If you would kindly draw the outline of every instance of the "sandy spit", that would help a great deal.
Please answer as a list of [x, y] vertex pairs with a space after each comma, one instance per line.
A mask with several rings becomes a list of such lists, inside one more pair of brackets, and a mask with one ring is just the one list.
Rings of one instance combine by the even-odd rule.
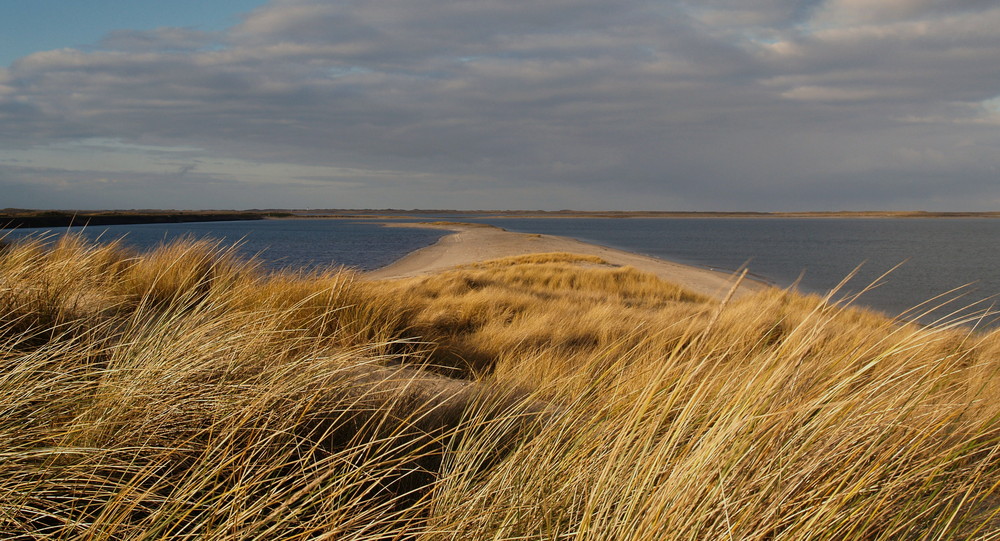
[[[364, 274], [366, 278], [374, 280], [398, 279], [431, 274], [463, 265], [498, 258], [537, 253], [563, 252], [598, 256], [613, 266], [629, 266], [655, 275], [666, 281], [682, 286], [693, 292], [721, 299], [729, 292], [736, 281], [736, 277], [726, 273], [676, 263], [661, 259], [587, 243], [564, 237], [548, 235], [515, 233], [492, 226], [473, 224], [388, 223], [387, 227], [416, 227], [449, 230], [455, 233], [442, 237], [437, 243], [411, 253], [390, 265]], [[745, 278], [736, 292], [737, 296], [761, 290], [771, 286], [759, 281]]]

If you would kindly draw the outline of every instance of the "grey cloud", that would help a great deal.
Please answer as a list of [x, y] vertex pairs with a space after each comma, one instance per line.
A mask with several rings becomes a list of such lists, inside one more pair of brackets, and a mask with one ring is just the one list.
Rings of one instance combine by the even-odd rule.
[[197, 164], [185, 164], [178, 167], [177, 176], [182, 177], [186, 176], [197, 168]]
[[932, 18], [954, 14], [967, 14], [995, 8], [996, 4], [990, 0], [896, 0], [892, 1], [878, 0], [828, 0], [816, 13], [817, 23], [824, 24], [877, 23], [882, 22]]
[[772, 75], [761, 79], [762, 83], [787, 100], [811, 103], [815, 112], [823, 108], [837, 108], [842, 114], [891, 124], [892, 119], [911, 115], [949, 117], [957, 110], [956, 104], [976, 104], [1000, 95], [1000, 72], [986, 68], [1000, 45], [1000, 36], [994, 30], [1000, 22], [1000, 8], [971, 17], [950, 17], [932, 24], [914, 22], [827, 30], [806, 35], [791, 36], [786, 40], [762, 49], [760, 58]]
[[212, 45], [218, 40], [218, 36], [212, 33], [185, 28], [164, 27], [151, 30], [130, 30], [126, 29], [113, 31], [108, 34], [96, 44], [96, 48], [108, 50], [125, 50], [133, 52], [148, 51], [176, 51], [193, 52]]
[[[272, 198], [279, 201], [283, 196], [281, 187], [269, 186], [250, 188], [237, 181], [205, 175], [190, 174], [183, 176], [168, 174], [162, 175], [147, 173], [115, 173], [81, 170], [75, 171], [59, 169], [0, 165], [0, 193], [4, 193], [4, 201], [17, 201], [22, 208], [104, 209], [115, 208], [190, 208], [194, 209], [227, 208], [253, 208], [255, 202]], [[285, 202], [306, 206], [307, 201], [302, 199], [289, 199]]]
[[453, 50], [457, 46], [473, 46], [496, 35], [519, 34], [590, 28], [626, 17], [637, 7], [645, 7], [642, 3], [629, 2], [610, 4], [602, 0], [552, 0], [545, 2], [518, 0], [481, 0], [472, 2], [461, 0], [357, 0], [346, 2], [327, 2], [307, 0], [277, 1], [250, 14], [233, 33], [238, 38], [257, 40], [277, 37], [297, 41], [332, 43], [363, 40], [369, 38], [398, 36], [404, 42], [440, 41], [448, 44], [447, 50]]
[[714, 27], [727, 30], [752, 27], [760, 31], [768, 29], [783, 29], [809, 20], [824, 4], [826, 0], [759, 0], [752, 2], [737, 0], [701, 0], [679, 2], [687, 10], [706, 23]]
[[[40, 52], [17, 61], [0, 79], [0, 118], [8, 128], [0, 139], [7, 148], [86, 137], [103, 137], [154, 145], [198, 146], [209, 155], [248, 160], [411, 172], [414, 179], [441, 178], [443, 183], [338, 179], [326, 187], [368, 207], [407, 193], [411, 200], [435, 200], [422, 192], [444, 186], [434, 206], [477, 206], [475, 198], [495, 193], [496, 206], [519, 206], [532, 191], [558, 209], [560, 200], [614, 204], [620, 208], [796, 204], [816, 208], [839, 192], [861, 189], [891, 205], [895, 181], [929, 169], [952, 178], [953, 194], [968, 176], [968, 201], [983, 200], [983, 174], [1000, 161], [986, 150], [999, 141], [990, 126], [970, 127], [979, 102], [1000, 94], [1000, 77], [991, 67], [1000, 44], [1000, 10], [970, 0], [932, 26], [916, 20], [812, 30], [809, 22], [825, 13], [815, 1], [783, 0], [688, 2], [565, 0], [546, 2], [511, 1], [371, 0], [348, 2], [277, 0], [253, 12], [229, 32], [210, 35], [179, 29], [113, 33], [90, 52], [70, 50]], [[274, 178], [272, 187], [255, 186], [257, 196], [310, 201], [324, 193], [322, 183]], [[174, 180], [221, 182], [180, 166]], [[911, 193], [937, 197], [929, 185]], [[147, 188], [167, 177], [149, 176]], [[941, 14], [943, 4], [926, 4]], [[263, 201], [248, 206], [281, 206]]]

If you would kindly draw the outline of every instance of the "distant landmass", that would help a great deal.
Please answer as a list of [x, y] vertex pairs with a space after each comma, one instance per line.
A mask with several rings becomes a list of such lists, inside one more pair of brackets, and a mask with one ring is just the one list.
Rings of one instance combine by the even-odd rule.
[[138, 224], [153, 223], [173, 223], [254, 220], [281, 218], [319, 218], [374, 219], [386, 217], [418, 217], [430, 215], [455, 215], [487, 217], [590, 218], [846, 218], [1000, 218], [1000, 212], [875, 211], [736, 212], [706, 211], [588, 211], [566, 210], [553, 211], [531, 210], [377, 209], [264, 209], [205, 211], [167, 210], [116, 210], [86, 211], [15, 209], [0, 209], [0, 229]]
[[552, 211], [534, 210], [468, 210], [446, 209], [314, 209], [310, 210], [287, 210], [283, 211], [298, 217], [318, 218], [322, 217], [329, 218], [377, 219], [383, 217], [417, 217], [429, 215], [451, 215], [485, 217], [552, 218], [813, 218], [1000, 218], [1000, 212], [967, 212], [911, 211], [813, 211], [787, 212], [721, 211], [589, 211], [567, 210]]
[[5, 209], [0, 212], [0, 229], [19, 228], [36, 228], [133, 224], [201, 222], [245, 220], [260, 220], [270, 217], [280, 217], [291, 216], [291, 213], [269, 212], [221, 211], [204, 212], [198, 211], [162, 211], [45, 211], [14, 209]]

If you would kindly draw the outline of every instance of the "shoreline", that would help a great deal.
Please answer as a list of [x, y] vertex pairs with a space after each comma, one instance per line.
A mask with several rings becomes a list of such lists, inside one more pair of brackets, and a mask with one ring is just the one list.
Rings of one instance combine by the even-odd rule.
[[279, 219], [361, 219], [368, 220], [391, 219], [442, 219], [437, 217], [448, 216], [452, 219], [459, 219], [463, 217], [499, 219], [518, 218], [549, 219], [579, 218], [602, 219], [662, 218], [669, 219], [773, 219], [778, 218], [813, 219], [1000, 219], [1000, 212], [992, 211], [808, 211], [763, 212], [743, 211], [536, 211], [468, 210], [428, 210], [368, 209], [362, 210], [340, 209], [327, 209], [310, 213], [300, 210], [288, 210], [293, 216], [285, 216]]
[[[600, 257], [611, 265], [620, 267], [629, 266], [648, 273], [697, 293], [721, 300], [729, 293], [737, 279], [737, 275], [697, 267], [559, 236], [511, 232], [497, 227], [484, 224], [393, 222], [381, 224], [386, 227], [438, 229], [452, 232], [431, 245], [412, 252], [387, 266], [363, 273], [364, 278], [371, 280], [389, 280], [424, 276], [474, 263], [493, 259], [539, 253], [562, 252]], [[742, 296], [773, 287], [765, 282], [748, 276], [741, 283], [734, 295]]]
[[124, 212], [114, 211], [100, 212], [43, 211], [36, 212], [0, 212], [0, 230], [9, 230], [25, 228], [58, 228], [100, 226], [158, 224], [234, 221], [257, 221], [267, 219], [271, 216], [264, 213], [229, 211], [208, 212], [204, 211], [170, 211]]

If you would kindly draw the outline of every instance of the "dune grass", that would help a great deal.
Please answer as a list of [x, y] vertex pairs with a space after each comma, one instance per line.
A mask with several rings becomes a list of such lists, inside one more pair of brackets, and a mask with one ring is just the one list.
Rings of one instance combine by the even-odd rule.
[[216, 243], [186, 240], [144, 254], [71, 237], [22, 241], [0, 249], [0, 538], [29, 539], [999, 539], [1000, 331], [976, 332], [965, 326], [919, 327], [809, 296], [774, 290], [723, 303], [697, 296], [651, 276], [585, 256], [550, 254], [492, 261], [421, 278], [372, 283], [346, 269], [308, 273], [268, 273]]

